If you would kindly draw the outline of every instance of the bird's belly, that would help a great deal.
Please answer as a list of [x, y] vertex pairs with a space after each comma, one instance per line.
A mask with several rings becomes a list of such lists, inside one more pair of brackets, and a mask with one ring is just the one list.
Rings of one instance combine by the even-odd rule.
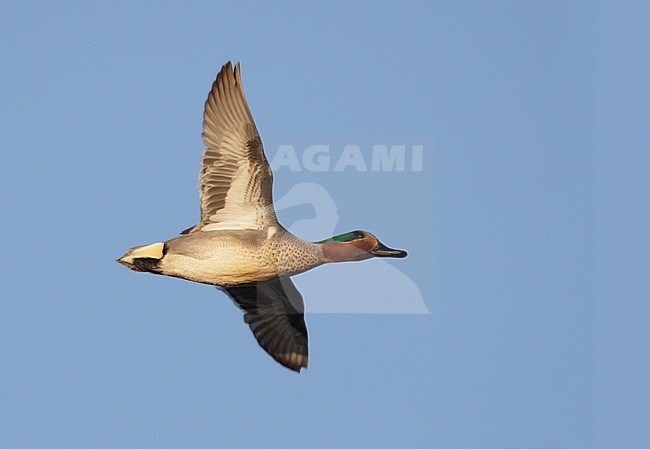
[[206, 259], [198, 259], [184, 254], [167, 254], [161, 262], [161, 268], [162, 274], [181, 278], [200, 283], [225, 286], [265, 280], [278, 275], [277, 269], [271, 263], [266, 263], [254, 254], [244, 254], [236, 250], [231, 251], [222, 249], [215, 257]]

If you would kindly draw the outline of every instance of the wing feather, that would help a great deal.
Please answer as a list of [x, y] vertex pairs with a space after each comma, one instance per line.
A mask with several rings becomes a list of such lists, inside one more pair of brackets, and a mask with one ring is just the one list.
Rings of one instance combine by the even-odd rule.
[[205, 103], [202, 138], [206, 147], [201, 159], [201, 169], [199, 177], [199, 186], [201, 205], [201, 219], [197, 225], [183, 232], [187, 233], [202, 230], [264, 229], [277, 224], [272, 197], [273, 176], [264, 152], [261, 140], [243, 92], [239, 63], [233, 68], [229, 62], [223, 66], [216, 79]]
[[307, 330], [304, 320], [304, 304], [301, 295], [289, 278], [274, 278], [267, 281], [240, 285], [223, 288], [235, 303], [244, 313], [244, 320], [249, 326], [260, 346], [277, 361], [286, 367], [299, 372], [302, 367], [306, 368], [308, 363], [308, 337]]

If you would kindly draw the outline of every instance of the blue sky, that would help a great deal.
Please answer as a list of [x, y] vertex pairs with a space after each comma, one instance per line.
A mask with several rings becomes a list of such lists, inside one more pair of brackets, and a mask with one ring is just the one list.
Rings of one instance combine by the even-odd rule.
[[[398, 448], [590, 448], [594, 432], [594, 343], [596, 312], [596, 223], [598, 11], [594, 2], [467, 2], [280, 4], [193, 2], [14, 2], [0, 15], [1, 101], [0, 144], [4, 157], [1, 190], [3, 244], [0, 331], [0, 447], [121, 448], [225, 447]], [[357, 145], [371, 167], [372, 145], [423, 146], [422, 169], [404, 171], [277, 169], [274, 193], [279, 200], [301, 185], [300, 192], [326, 192], [323, 202], [294, 204], [279, 212], [281, 221], [312, 240], [359, 228], [374, 232], [385, 244], [410, 251], [408, 259], [323, 267], [298, 277], [308, 310], [336, 302], [338, 309], [307, 315], [311, 346], [310, 368], [298, 376], [277, 365], [257, 347], [238, 310], [214, 287], [130, 272], [113, 261], [130, 246], [168, 239], [198, 220], [197, 178], [202, 106], [218, 68], [228, 59], [241, 61], [245, 91], [270, 159], [281, 145], [292, 145], [299, 156], [309, 145], [329, 145], [333, 162], [348, 145]], [[426, 311], [400, 306], [422, 300]], [[336, 210], [317, 217], [331, 198]]]

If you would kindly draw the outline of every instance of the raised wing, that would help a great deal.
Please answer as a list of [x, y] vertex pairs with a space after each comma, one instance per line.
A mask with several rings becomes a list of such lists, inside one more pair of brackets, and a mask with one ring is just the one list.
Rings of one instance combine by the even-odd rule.
[[272, 172], [263, 151], [263, 146], [243, 93], [239, 63], [235, 66], [234, 71], [230, 62], [223, 66], [214, 83], [205, 104], [202, 139], [207, 147], [202, 155], [199, 182], [201, 206], [201, 219], [197, 225], [183, 232], [187, 233], [203, 230], [265, 229], [277, 223], [272, 198]]
[[260, 346], [279, 363], [292, 370], [299, 372], [302, 367], [306, 368], [308, 363], [308, 336], [304, 318], [304, 305], [301, 295], [294, 285], [290, 278], [274, 278], [267, 281], [222, 288], [244, 312], [244, 319], [252, 331]]

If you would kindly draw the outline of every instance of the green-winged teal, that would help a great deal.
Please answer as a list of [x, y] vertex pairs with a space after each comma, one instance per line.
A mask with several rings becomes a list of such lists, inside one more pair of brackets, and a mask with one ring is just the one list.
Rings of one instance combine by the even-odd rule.
[[171, 276], [216, 286], [226, 292], [243, 311], [244, 316], [260, 346], [278, 362], [297, 372], [308, 364], [308, 339], [302, 297], [289, 277], [325, 263], [362, 260], [374, 257], [405, 257], [407, 252], [388, 248], [369, 232], [353, 231], [318, 242], [307, 242], [293, 235], [278, 223], [273, 205], [272, 190], [273, 175], [264, 153], [262, 143], [243, 93], [239, 63], [233, 68], [229, 62], [223, 66], [214, 83], [205, 104], [202, 137], [206, 147], [202, 156], [199, 180], [201, 218], [198, 224], [167, 241], [131, 248], [117, 261], [133, 270]]

